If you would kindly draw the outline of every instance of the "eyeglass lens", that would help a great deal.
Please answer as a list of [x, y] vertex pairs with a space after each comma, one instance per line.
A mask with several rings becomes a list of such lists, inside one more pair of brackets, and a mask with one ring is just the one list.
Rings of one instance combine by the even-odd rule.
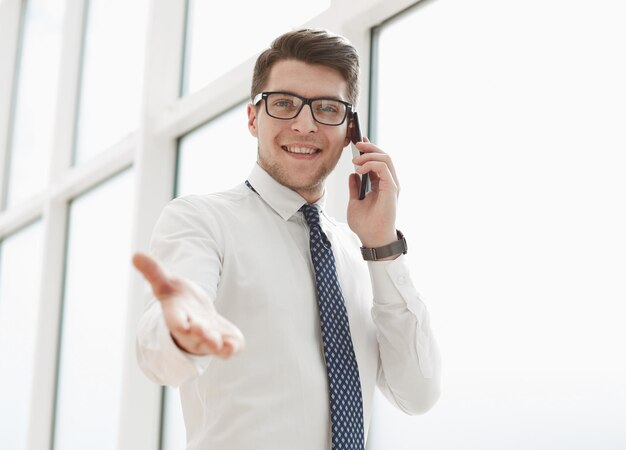
[[[270, 116], [281, 119], [292, 119], [298, 115], [303, 105], [303, 100], [296, 96], [280, 93], [272, 93], [267, 96], [266, 101], [267, 112]], [[311, 102], [311, 109], [314, 119], [321, 123], [331, 125], [339, 125], [345, 118], [347, 108], [345, 104], [337, 100], [331, 99], [316, 99]]]

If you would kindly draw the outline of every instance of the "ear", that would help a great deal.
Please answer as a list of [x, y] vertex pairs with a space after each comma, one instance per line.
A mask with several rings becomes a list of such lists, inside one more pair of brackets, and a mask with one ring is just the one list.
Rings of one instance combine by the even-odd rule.
[[247, 107], [248, 123], [248, 128], [252, 136], [258, 137], [257, 116], [257, 107], [249, 103]]
[[352, 138], [354, 127], [354, 123], [353, 119], [349, 118], [348, 120], [348, 124], [346, 130], [346, 136], [344, 142], [344, 148], [348, 146], [352, 140]]

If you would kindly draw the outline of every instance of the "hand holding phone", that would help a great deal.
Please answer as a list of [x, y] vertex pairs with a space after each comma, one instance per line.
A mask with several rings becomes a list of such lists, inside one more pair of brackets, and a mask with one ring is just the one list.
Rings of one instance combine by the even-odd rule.
[[[351, 139], [351, 144], [353, 156], [357, 156], [363, 153], [357, 149], [355, 144], [362, 141], [362, 135], [359, 122], [358, 113], [354, 111], [351, 116], [352, 126], [350, 135]], [[369, 174], [366, 173], [360, 176], [361, 181], [360, 186], [359, 199], [362, 200], [370, 189], [370, 183]]]

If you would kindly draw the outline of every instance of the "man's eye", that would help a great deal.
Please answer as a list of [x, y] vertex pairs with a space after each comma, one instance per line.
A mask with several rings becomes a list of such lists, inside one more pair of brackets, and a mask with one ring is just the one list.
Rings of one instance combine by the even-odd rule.
[[274, 106], [280, 108], [293, 108], [294, 106], [293, 102], [289, 100], [278, 100], [274, 102]]
[[327, 113], [334, 113], [338, 112], [338, 108], [336, 106], [332, 105], [325, 105], [318, 108], [319, 111]]
[[340, 109], [339, 105], [335, 102], [329, 101], [325, 101], [327, 102], [322, 102], [318, 103], [315, 107], [315, 110], [320, 113], [327, 114], [335, 114], [339, 113]]

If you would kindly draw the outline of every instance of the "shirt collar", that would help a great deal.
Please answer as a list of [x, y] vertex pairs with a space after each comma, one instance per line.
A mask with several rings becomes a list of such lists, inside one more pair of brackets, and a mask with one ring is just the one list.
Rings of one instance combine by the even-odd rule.
[[[280, 215], [284, 220], [288, 220], [307, 202], [301, 195], [289, 188], [281, 184], [273, 178], [256, 162], [248, 178], [248, 180], [254, 189], [266, 203]], [[326, 199], [326, 190], [325, 189], [322, 196], [315, 204], [323, 211]]]

